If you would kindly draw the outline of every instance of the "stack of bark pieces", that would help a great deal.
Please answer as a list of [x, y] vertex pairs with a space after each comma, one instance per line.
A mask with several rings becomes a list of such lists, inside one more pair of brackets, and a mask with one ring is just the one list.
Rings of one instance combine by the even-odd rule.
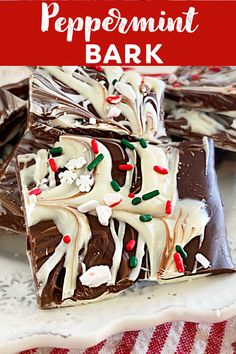
[[214, 143], [205, 136], [190, 142], [170, 143], [166, 135], [163, 106], [165, 85], [163, 81], [153, 77], [143, 76], [132, 70], [125, 71], [120, 67], [38, 67], [30, 77], [27, 127], [22, 137], [22, 131], [25, 127], [26, 107], [24, 102], [4, 91], [6, 97], [13, 97], [17, 105], [13, 115], [8, 106], [5, 121], [22, 122], [18, 137], [19, 141], [3, 166], [0, 182], [0, 227], [22, 233], [25, 223], [28, 236], [28, 253], [34, 277], [40, 308], [72, 305], [106, 297], [119, 292], [144, 279], [161, 283], [212, 274], [234, 271], [228, 244], [223, 213], [214, 166]]

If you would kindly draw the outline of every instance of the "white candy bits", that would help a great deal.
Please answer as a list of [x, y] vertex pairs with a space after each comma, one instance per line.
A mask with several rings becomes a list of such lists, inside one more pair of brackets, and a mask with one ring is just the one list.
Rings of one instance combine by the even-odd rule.
[[83, 158], [85, 157], [80, 157], [76, 159], [72, 159], [65, 164], [65, 166], [68, 170], [72, 170], [82, 168], [86, 163], [87, 161]]
[[60, 172], [58, 176], [60, 180], [61, 184], [71, 184], [76, 180], [77, 176], [77, 174], [72, 171], [67, 170], [63, 172]]
[[99, 204], [97, 200], [90, 200], [77, 207], [77, 210], [82, 213], [86, 213], [96, 209], [99, 205]]
[[90, 175], [82, 175], [76, 179], [76, 184], [81, 192], [88, 192], [90, 191], [92, 186], [93, 186], [94, 180]]
[[197, 253], [195, 257], [197, 261], [198, 262], [202, 265], [204, 269], [208, 268], [210, 266], [210, 262], [205, 256], [200, 253]]
[[90, 287], [97, 287], [103, 284], [105, 284], [111, 281], [112, 277], [111, 276], [111, 272], [108, 266], [106, 265], [100, 265], [98, 266], [94, 266], [90, 268], [81, 275], [80, 278], [79, 278], [83, 286], [84, 285]]
[[110, 217], [112, 216], [112, 210], [111, 208], [107, 206], [100, 205], [96, 207], [96, 210], [99, 222], [104, 226], [108, 226]]

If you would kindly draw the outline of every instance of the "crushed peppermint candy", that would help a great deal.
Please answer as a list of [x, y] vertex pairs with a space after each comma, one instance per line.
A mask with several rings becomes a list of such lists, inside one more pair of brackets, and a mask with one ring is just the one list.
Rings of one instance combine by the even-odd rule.
[[199, 253], [197, 253], [195, 257], [197, 261], [198, 262], [202, 265], [204, 269], [206, 269], [210, 266], [210, 262], [203, 254]]
[[133, 102], [136, 100], [136, 94], [133, 88], [128, 84], [121, 82], [117, 82], [115, 85], [115, 89], [123, 96], [127, 98]]
[[76, 184], [81, 192], [88, 192], [90, 191], [92, 186], [93, 186], [94, 180], [90, 175], [80, 175], [76, 180]]
[[83, 167], [87, 162], [84, 158], [85, 157], [80, 157], [76, 159], [73, 159], [69, 161], [65, 164], [65, 167], [69, 170], [73, 170], [78, 169]]
[[111, 281], [112, 278], [110, 268], [106, 265], [100, 265], [98, 266], [94, 266], [90, 268], [82, 274], [79, 278], [80, 280], [82, 285], [90, 287], [97, 287], [103, 284], [106, 284]]
[[103, 196], [103, 199], [106, 205], [110, 207], [113, 207], [121, 203], [122, 201], [122, 195], [119, 193], [108, 193]]
[[82, 213], [86, 213], [96, 209], [99, 205], [99, 202], [96, 200], [90, 200], [77, 207], [77, 210]]
[[96, 118], [92, 117], [90, 118], [89, 119], [89, 124], [94, 125], [96, 125]]
[[121, 102], [122, 98], [122, 96], [120, 95], [111, 95], [106, 98], [106, 102], [112, 104], [117, 104]]
[[58, 176], [60, 180], [61, 184], [72, 184], [76, 179], [77, 178], [77, 174], [72, 171], [69, 170], [65, 170], [67, 171], [60, 172]]
[[36, 188], [32, 190], [29, 192], [30, 197], [32, 195], [33, 195], [37, 196], [42, 193], [42, 190], [40, 188]]
[[107, 116], [107, 118], [110, 118], [117, 117], [121, 114], [121, 110], [115, 106], [111, 106], [108, 111]]
[[96, 210], [99, 222], [104, 226], [108, 226], [110, 217], [112, 216], [112, 209], [108, 206], [106, 206], [100, 205], [96, 207]]

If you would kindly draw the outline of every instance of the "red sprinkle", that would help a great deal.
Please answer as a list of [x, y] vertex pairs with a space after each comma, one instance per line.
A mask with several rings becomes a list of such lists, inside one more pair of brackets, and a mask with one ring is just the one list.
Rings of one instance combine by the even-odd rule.
[[34, 189], [29, 192], [29, 195], [36, 195], [36, 196], [41, 194], [42, 192], [42, 190], [38, 188]]
[[193, 80], [197, 80], [201, 77], [200, 76], [199, 74], [196, 74], [192, 75], [191, 79]]
[[106, 101], [107, 103], [116, 104], [120, 102], [122, 97], [120, 96], [122, 95], [110, 95], [112, 96], [108, 96], [106, 99]]
[[220, 72], [221, 70], [221, 68], [220, 67], [216, 67], [212, 66], [214, 67], [209, 67], [209, 71], [216, 72]]
[[133, 193], [129, 193], [128, 196], [130, 198], [134, 198], [135, 196], [135, 194]]
[[181, 84], [179, 82], [175, 82], [171, 85], [174, 87], [181, 87]]
[[69, 235], [65, 235], [63, 238], [64, 243], [69, 244], [71, 241], [71, 237]]
[[54, 159], [52, 158], [49, 159], [49, 164], [53, 172], [56, 172], [54, 173], [58, 172], [58, 168]]
[[174, 252], [174, 259], [177, 269], [179, 273], [184, 273], [185, 269], [184, 268], [183, 260], [181, 256], [177, 251], [175, 254]]
[[134, 239], [131, 239], [131, 241], [130, 239], [126, 245], [126, 250], [128, 251], [132, 251], [134, 249], [136, 242]]
[[172, 204], [170, 200], [167, 200], [166, 205], [166, 214], [169, 215], [172, 213]]
[[90, 65], [90, 67], [100, 72], [104, 71], [102, 70], [104, 69], [100, 66], [96, 66]]
[[133, 169], [133, 165], [131, 164], [121, 164], [120, 166], [119, 164], [119, 169], [123, 171], [132, 170]]
[[92, 138], [91, 145], [92, 149], [95, 154], [98, 154], [99, 153], [99, 149], [97, 140], [93, 139]]
[[122, 199], [119, 199], [121, 200], [117, 202], [110, 205], [108, 206], [111, 208], [112, 208], [118, 205], [122, 202]]
[[161, 174], [165, 175], [168, 174], [168, 169], [165, 168], [157, 165], [153, 167], [153, 170], [158, 173]]

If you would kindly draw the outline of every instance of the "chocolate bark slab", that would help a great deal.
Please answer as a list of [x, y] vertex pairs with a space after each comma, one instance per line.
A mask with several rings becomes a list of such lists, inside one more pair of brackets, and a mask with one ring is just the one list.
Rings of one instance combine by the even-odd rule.
[[176, 143], [171, 145], [157, 145], [107, 139], [94, 140], [90, 138], [64, 135], [56, 143], [53, 150], [40, 149], [36, 154], [18, 155], [18, 175], [24, 202], [24, 208], [28, 233], [28, 251], [38, 295], [38, 304], [43, 308], [72, 305], [105, 297], [123, 290], [139, 280], [147, 279], [159, 282], [182, 280], [186, 278], [235, 271], [228, 246], [222, 206], [214, 168], [214, 149], [212, 141], [206, 138], [193, 142]]
[[163, 97], [165, 85], [163, 81], [150, 77], [143, 77], [138, 73], [132, 70], [125, 71], [120, 67], [68, 67], [51, 66], [38, 68], [30, 78], [30, 87], [29, 126], [34, 135], [41, 138], [45, 133], [48, 135], [53, 134], [53, 128], [57, 128], [64, 133], [79, 135], [89, 135], [97, 137], [115, 138], [126, 137], [131, 140], [142, 138], [151, 141], [162, 141], [166, 136], [163, 119]]
[[204, 66], [184, 66], [178, 68], [175, 73], [166, 78], [167, 84], [166, 93], [166, 97], [177, 102], [181, 106], [188, 109], [193, 109], [214, 112], [234, 111], [236, 106], [236, 66], [230, 66], [212, 67]]
[[15, 170], [17, 157], [20, 154], [32, 153], [36, 151], [43, 146], [48, 146], [37, 142], [29, 131], [26, 131], [24, 135], [15, 147], [2, 172], [0, 176], [0, 228], [1, 228], [19, 233], [25, 233], [25, 223], [19, 189]]
[[172, 101], [166, 100], [166, 113], [165, 122], [166, 128], [169, 134], [184, 138], [188, 140], [193, 140], [207, 136], [213, 139], [216, 147], [227, 150], [236, 151], [236, 115], [232, 112], [206, 112], [198, 110], [184, 108]]

